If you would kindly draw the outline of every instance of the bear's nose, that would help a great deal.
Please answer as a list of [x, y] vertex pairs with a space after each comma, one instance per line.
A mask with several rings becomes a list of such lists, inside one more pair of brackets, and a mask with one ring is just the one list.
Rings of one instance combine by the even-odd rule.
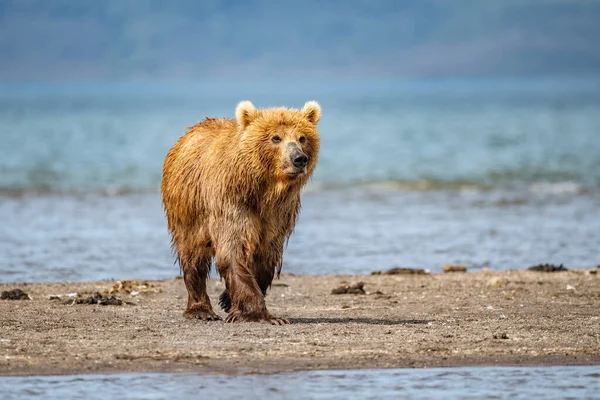
[[294, 156], [292, 161], [294, 166], [297, 168], [302, 168], [306, 166], [308, 162], [308, 158], [306, 154], [305, 154], [302, 153], [295, 156]]

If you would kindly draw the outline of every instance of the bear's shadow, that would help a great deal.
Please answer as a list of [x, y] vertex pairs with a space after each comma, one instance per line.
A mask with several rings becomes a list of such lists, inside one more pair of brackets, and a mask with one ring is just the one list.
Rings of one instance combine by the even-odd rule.
[[426, 324], [434, 320], [406, 319], [385, 319], [363, 318], [339, 318], [317, 317], [313, 318], [290, 318], [290, 321], [294, 324], [315, 324], [319, 323], [338, 324], [354, 323], [357, 324], [386, 325], [419, 325]]

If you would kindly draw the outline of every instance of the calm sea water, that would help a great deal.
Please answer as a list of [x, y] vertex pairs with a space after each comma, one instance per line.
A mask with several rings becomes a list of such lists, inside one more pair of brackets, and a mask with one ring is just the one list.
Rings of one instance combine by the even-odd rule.
[[493, 269], [524, 268], [539, 262], [564, 263], [568, 266], [585, 267], [599, 264], [600, 239], [600, 80], [507, 80], [467, 82], [366, 82], [349, 84], [287, 85], [205, 85], [5, 86], [0, 89], [0, 270], [1, 282], [77, 280], [131, 277], [156, 278], [171, 277], [179, 273], [171, 255], [158, 190], [163, 156], [187, 127], [207, 116], [232, 116], [236, 102], [247, 97], [260, 107], [283, 104], [300, 108], [305, 100], [318, 99], [324, 108], [320, 129], [323, 143], [319, 166], [304, 196], [303, 212], [285, 255], [284, 271], [299, 273], [353, 273], [408, 266], [439, 270], [445, 262], [462, 262], [475, 269], [485, 265]]
[[535, 399], [600, 399], [600, 367], [566, 367], [500, 367], [366, 370], [334, 371], [315, 371], [268, 375], [200, 376], [189, 374], [130, 374], [0, 378], [0, 394], [4, 400], [42, 399], [162, 399], [169, 398], [188, 399], [211, 398], [278, 399], [344, 399], [348, 398], [375, 399]]

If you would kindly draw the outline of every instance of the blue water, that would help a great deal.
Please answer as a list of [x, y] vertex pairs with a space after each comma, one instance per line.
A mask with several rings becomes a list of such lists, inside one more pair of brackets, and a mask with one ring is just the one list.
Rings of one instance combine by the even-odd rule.
[[560, 367], [486, 367], [407, 369], [313, 371], [266, 375], [217, 375], [199, 376], [192, 374], [144, 374], [88, 375], [35, 377], [0, 377], [0, 394], [4, 400], [45, 399], [163, 399], [167, 398], [190, 399], [206, 398], [281, 399], [344, 399], [349, 398], [372, 399], [534, 399], [600, 399], [600, 366], [564, 366]]
[[599, 264], [600, 224], [600, 80], [540, 80], [444, 81], [269, 84], [88, 85], [3, 86], [0, 98], [0, 282], [83, 280], [117, 278], [169, 278], [179, 273], [173, 262], [158, 190], [164, 156], [186, 128], [207, 116], [232, 116], [237, 101], [248, 98], [260, 107], [283, 104], [298, 107], [311, 98], [322, 102], [323, 118], [319, 125], [323, 142], [319, 165], [303, 196], [303, 210], [284, 257], [284, 273], [365, 273], [404, 265], [439, 271], [446, 262], [460, 262], [475, 270], [484, 266], [493, 270], [520, 269], [539, 263], [563, 263], [569, 267], [591, 267]]
[[321, 123], [322, 147], [320, 162], [312, 183], [315, 187], [349, 185], [374, 182], [394, 182], [411, 187], [426, 185], [443, 188], [468, 185], [480, 187], [529, 185], [541, 182], [572, 182], [583, 187], [597, 189], [600, 184], [600, 141], [596, 140], [600, 127], [600, 81], [574, 81], [565, 83], [508, 81], [454, 84], [424, 82], [419, 85], [383, 84], [322, 85], [308, 89], [249, 86], [236, 91], [230, 88], [224, 93], [213, 87], [183, 90], [178, 87], [135, 87], [69, 88], [7, 90], [0, 98], [0, 192], [41, 191], [135, 191], [156, 189], [159, 185], [162, 162], [167, 151], [187, 127], [208, 116], [232, 116], [239, 99], [250, 98], [260, 107], [283, 104], [298, 107], [311, 98], [322, 102], [323, 116]]

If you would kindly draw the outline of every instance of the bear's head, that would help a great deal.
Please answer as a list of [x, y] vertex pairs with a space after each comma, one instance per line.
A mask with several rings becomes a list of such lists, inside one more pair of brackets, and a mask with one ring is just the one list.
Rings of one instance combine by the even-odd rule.
[[247, 158], [250, 168], [262, 177], [266, 177], [281, 182], [305, 182], [312, 173], [316, 165], [320, 146], [319, 134], [316, 126], [321, 116], [321, 106], [315, 101], [306, 102], [302, 109], [274, 108], [256, 109], [250, 101], [241, 101], [236, 108], [236, 118], [240, 140], [240, 152]]

